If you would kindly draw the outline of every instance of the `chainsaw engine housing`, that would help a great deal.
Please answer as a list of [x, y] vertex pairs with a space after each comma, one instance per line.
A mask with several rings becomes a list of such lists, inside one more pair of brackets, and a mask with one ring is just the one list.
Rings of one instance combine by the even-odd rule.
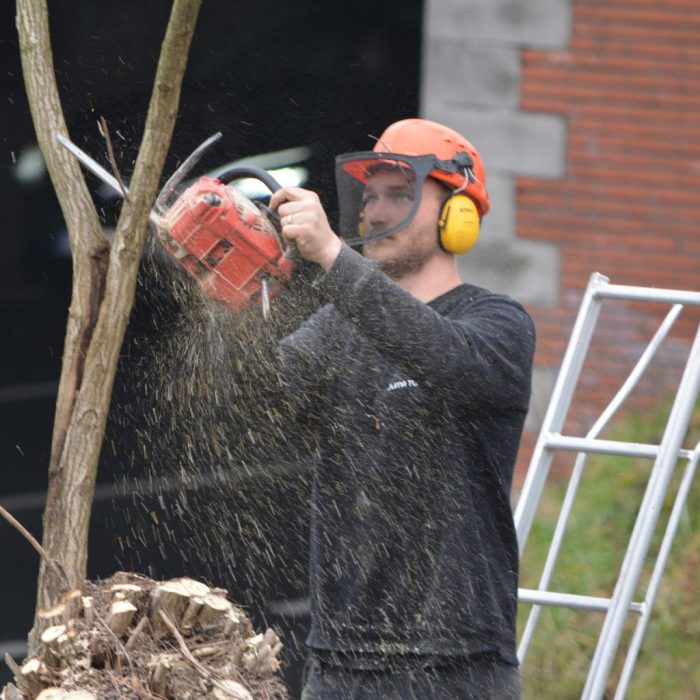
[[281, 235], [265, 213], [233, 186], [211, 177], [202, 177], [185, 191], [165, 213], [158, 228], [159, 237], [165, 248], [180, 266], [197, 280], [207, 296], [221, 303], [232, 311], [239, 311], [260, 300], [264, 284], [271, 296], [291, 275], [295, 263], [285, 256]]

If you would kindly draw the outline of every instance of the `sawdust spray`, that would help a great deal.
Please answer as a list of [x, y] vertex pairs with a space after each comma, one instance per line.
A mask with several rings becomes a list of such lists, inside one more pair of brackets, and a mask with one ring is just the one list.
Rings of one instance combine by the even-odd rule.
[[275, 351], [277, 340], [293, 330], [316, 304], [303, 267], [273, 303], [272, 318], [266, 322], [257, 306], [234, 315], [206, 298], [196, 283], [177, 268], [153, 241], [146, 252], [139, 279], [138, 299], [119, 374], [108, 435], [116, 465], [119, 496], [115, 501], [115, 549], [120, 567], [159, 578], [187, 573], [230, 588], [233, 596], [245, 596], [241, 603], [262, 608], [269, 599], [280, 599], [288, 590], [303, 590], [307, 576], [306, 548], [309, 465], [285, 449], [283, 421], [270, 413], [264, 397], [279, 370]]

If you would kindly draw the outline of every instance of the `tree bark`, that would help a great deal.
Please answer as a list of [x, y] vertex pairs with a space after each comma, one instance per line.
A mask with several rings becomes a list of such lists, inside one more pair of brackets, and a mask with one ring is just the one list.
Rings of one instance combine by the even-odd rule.
[[[68, 318], [49, 469], [49, 483], [43, 519], [43, 545], [50, 559], [60, 562], [68, 580], [62, 582], [42, 559], [38, 579], [37, 610], [51, 606], [64, 591], [81, 587], [86, 576], [88, 530], [98, 463], [120, 349], [133, 303], [138, 266], [147, 228], [148, 215], [154, 200], [174, 126], [187, 59], [201, 0], [174, 0], [155, 79], [144, 133], [131, 182], [129, 201], [124, 202], [111, 247], [103, 233], [98, 216], [75, 159], [54, 140], [54, 131], [67, 134], [54, 74], [46, 0], [17, 0], [17, 24], [25, 85], [37, 136], [66, 221], [73, 257], [73, 289]], [[37, 616], [29, 639], [30, 653], [35, 646], [46, 623]]]

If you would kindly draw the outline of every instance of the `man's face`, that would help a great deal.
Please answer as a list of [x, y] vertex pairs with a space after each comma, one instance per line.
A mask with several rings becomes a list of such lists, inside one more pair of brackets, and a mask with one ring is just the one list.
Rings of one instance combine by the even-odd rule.
[[[441, 207], [447, 195], [446, 190], [432, 179], [425, 179], [422, 189], [420, 206], [413, 218], [404, 228], [389, 236], [363, 244], [363, 256], [377, 262], [382, 270], [392, 279], [399, 279], [410, 273], [420, 270], [426, 262], [441, 251], [437, 237], [437, 224]], [[414, 180], [401, 171], [380, 171], [369, 177], [365, 191], [363, 224], [366, 235], [387, 230], [398, 224], [410, 213], [416, 194]]]

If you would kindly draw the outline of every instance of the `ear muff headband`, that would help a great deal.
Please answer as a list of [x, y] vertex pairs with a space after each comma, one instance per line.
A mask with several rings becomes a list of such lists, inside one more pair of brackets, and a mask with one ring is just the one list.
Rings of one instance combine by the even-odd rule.
[[438, 232], [440, 244], [448, 252], [455, 254], [460, 254], [469, 250], [477, 241], [480, 229], [480, 216], [475, 203], [471, 198], [463, 194], [453, 194], [447, 199], [442, 208], [438, 223]]

